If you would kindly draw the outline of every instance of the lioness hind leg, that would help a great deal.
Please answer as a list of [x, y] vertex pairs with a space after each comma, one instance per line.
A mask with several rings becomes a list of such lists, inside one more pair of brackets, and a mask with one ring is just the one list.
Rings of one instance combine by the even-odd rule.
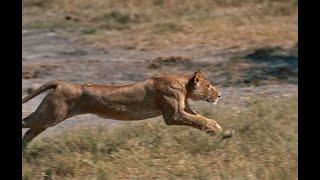
[[40, 119], [39, 114], [40, 113], [34, 112], [32, 113], [28, 116], [24, 118], [23, 117], [22, 124], [22, 128], [38, 128], [43, 126]]
[[40, 111], [40, 112], [37, 110], [22, 120], [22, 128], [30, 128], [25, 134], [22, 141], [22, 150], [23, 152], [27, 145], [31, 141], [38, 135], [42, 132], [49, 127], [53, 126], [62, 121], [65, 120], [66, 114], [65, 112], [64, 114], [58, 113], [53, 113], [53, 116], [46, 116], [46, 111], [47, 113], [52, 111], [52, 109], [50, 110], [44, 111]]
[[63, 96], [59, 95], [59, 93], [52, 91], [46, 96], [34, 112], [29, 115], [22, 120], [22, 128], [31, 128], [26, 133], [23, 138], [23, 149], [25, 149], [27, 144], [38, 135], [42, 132], [49, 127], [52, 127], [68, 118], [68, 105], [65, 100]]
[[25, 118], [23, 120], [23, 128], [40, 128], [52, 126], [64, 120], [67, 115], [68, 111], [68, 104], [66, 103], [66, 99], [61, 92], [61, 90], [57, 90], [57, 89], [48, 93], [41, 102], [35, 111], [31, 114]]
[[22, 150], [23, 152], [29, 142], [33, 140], [31, 139], [33, 139], [39, 134], [45, 130], [47, 128], [40, 128], [36, 129], [29, 129], [25, 134], [22, 141]]

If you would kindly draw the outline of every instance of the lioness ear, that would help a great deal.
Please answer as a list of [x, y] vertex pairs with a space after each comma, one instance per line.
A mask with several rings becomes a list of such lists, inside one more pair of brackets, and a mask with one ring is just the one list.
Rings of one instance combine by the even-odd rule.
[[203, 75], [202, 71], [201, 70], [197, 70], [194, 74], [195, 75], [200, 75], [198, 76]]
[[192, 80], [193, 84], [196, 85], [197, 85], [201, 78], [202, 72], [199, 70], [195, 72], [191, 80]]
[[193, 79], [193, 84], [196, 85], [197, 85], [199, 81], [199, 77], [196, 77], [196, 75]]

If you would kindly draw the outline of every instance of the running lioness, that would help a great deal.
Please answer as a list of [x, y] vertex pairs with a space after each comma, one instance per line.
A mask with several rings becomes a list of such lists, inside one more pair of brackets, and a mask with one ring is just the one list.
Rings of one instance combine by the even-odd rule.
[[212, 84], [206, 79], [200, 70], [191, 75], [166, 75], [154, 77], [148, 79], [134, 84], [119, 86], [114, 86], [87, 84], [82, 85], [58, 81], [50, 81], [34, 91], [23, 99], [22, 103], [26, 102], [34, 97], [47, 90], [52, 89], [41, 102], [36, 111], [22, 120], [22, 128], [30, 128], [23, 137], [23, 150], [30, 141], [47, 128], [55, 125], [73, 116], [84, 114], [94, 114], [106, 118], [129, 121], [132, 120], [140, 120], [155, 117], [162, 115], [164, 120], [167, 125], [185, 125], [193, 127], [214, 135], [218, 134], [225, 138], [232, 137], [233, 131], [223, 131], [219, 124], [214, 120], [203, 117], [191, 109], [188, 103], [188, 98], [195, 100], [202, 100], [214, 104], [218, 102], [220, 94]]

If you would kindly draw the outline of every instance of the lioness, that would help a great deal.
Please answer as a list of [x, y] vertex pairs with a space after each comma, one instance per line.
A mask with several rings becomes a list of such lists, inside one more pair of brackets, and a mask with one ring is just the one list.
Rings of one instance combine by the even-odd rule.
[[232, 137], [233, 131], [223, 131], [219, 124], [215, 121], [204, 117], [198, 114], [190, 108], [187, 99], [206, 101], [213, 104], [217, 103], [220, 97], [219, 93], [204, 76], [200, 70], [191, 75], [168, 75], [153, 77], [138, 83], [120, 86], [111, 86], [87, 84], [81, 85], [54, 80], [47, 83], [34, 91], [23, 99], [22, 103], [26, 102], [34, 97], [47, 90], [52, 89], [41, 102], [36, 111], [22, 120], [22, 128], [30, 128], [23, 137], [23, 150], [30, 141], [47, 128], [55, 125], [73, 116], [81, 114], [95, 114], [102, 117], [120, 120], [140, 120], [154, 117], [162, 115], [164, 120], [167, 125], [187, 125], [204, 131], [210, 134], [220, 134], [224, 138]]

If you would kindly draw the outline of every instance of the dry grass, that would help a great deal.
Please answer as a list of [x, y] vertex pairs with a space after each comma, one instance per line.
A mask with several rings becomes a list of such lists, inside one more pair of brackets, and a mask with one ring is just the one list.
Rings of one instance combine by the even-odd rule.
[[243, 46], [255, 44], [262, 44], [282, 46], [291, 46], [297, 42], [297, 0], [283, 0], [279, 1], [267, 0], [243, 0], [239, 1], [235, 0], [200, 0], [198, 1], [186, 0], [182, 2], [175, 0], [155, 0], [151, 1], [147, 0], [134, 0], [128, 1], [120, 0], [110, 0], [106, 1], [94, 0], [80, 0], [76, 1], [64, 0], [58, 0], [54, 1], [50, 0], [43, 1], [35, 0], [25, 0], [23, 8], [23, 25], [27, 28], [48, 29], [78, 32], [77, 40], [92, 44], [99, 47], [113, 46], [128, 47], [145, 50], [152, 49], [160, 49], [187, 48], [191, 46], [204, 44], [217, 47], [234, 45]]
[[137, 122], [127, 125], [122, 125], [113, 129], [103, 128], [82, 128], [53, 137], [44, 137], [36, 139], [29, 147], [23, 159], [23, 179], [38, 179], [45, 174], [57, 179], [181, 179], [297, 179], [297, 96], [285, 99], [271, 100], [260, 99], [253, 101], [244, 109], [237, 111], [237, 108], [218, 106], [214, 109], [197, 109], [207, 116], [216, 118], [225, 127], [231, 127], [237, 130], [236, 136], [226, 141], [221, 141], [215, 137], [211, 137], [204, 133], [189, 127], [167, 126], [159, 119]]

